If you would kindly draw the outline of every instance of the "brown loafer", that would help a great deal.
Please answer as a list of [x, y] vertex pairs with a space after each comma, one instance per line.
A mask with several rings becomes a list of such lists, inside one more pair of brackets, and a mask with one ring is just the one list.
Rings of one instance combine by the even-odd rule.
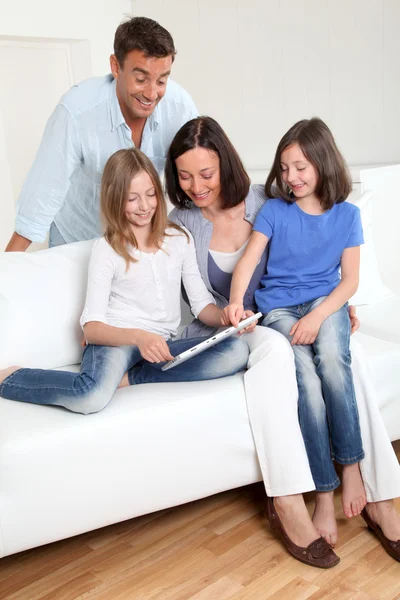
[[273, 498], [267, 497], [267, 502], [266, 513], [272, 530], [279, 535], [289, 553], [299, 561], [311, 566], [327, 569], [333, 567], [339, 563], [340, 559], [335, 553], [329, 543], [322, 537], [318, 538], [306, 547], [302, 547], [298, 546], [292, 542], [287, 534], [277, 513], [274, 506]]
[[365, 507], [361, 512], [361, 516], [367, 524], [369, 530], [373, 532], [377, 537], [381, 543], [386, 552], [396, 560], [400, 562], [400, 540], [394, 541], [387, 538], [378, 524], [373, 521], [370, 517]]

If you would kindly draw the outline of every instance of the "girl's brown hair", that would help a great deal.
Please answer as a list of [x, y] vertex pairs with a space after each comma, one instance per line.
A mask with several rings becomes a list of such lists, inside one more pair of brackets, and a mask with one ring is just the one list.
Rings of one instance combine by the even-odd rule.
[[293, 125], [279, 142], [273, 164], [265, 185], [265, 193], [268, 198], [280, 196], [288, 202], [292, 202], [295, 200], [290, 192], [290, 188], [282, 181], [281, 158], [282, 152], [291, 145], [297, 143], [307, 159], [316, 169], [318, 173], [318, 180], [315, 192], [324, 210], [329, 210], [334, 204], [344, 202], [352, 190], [351, 177], [344, 159], [337, 146], [330, 130], [320, 118], [315, 117], [309, 120], [302, 120]]
[[146, 155], [137, 148], [118, 150], [107, 161], [102, 175], [100, 197], [101, 211], [105, 226], [104, 236], [115, 252], [124, 258], [128, 269], [131, 262], [136, 262], [136, 259], [132, 257], [128, 251], [128, 245], [138, 249], [137, 240], [125, 213], [125, 209], [129, 196], [129, 192], [132, 179], [138, 175], [141, 171], [145, 171], [149, 176], [153, 184], [157, 200], [156, 210], [151, 222], [150, 244], [160, 248], [164, 237], [166, 228], [171, 227], [188, 236], [184, 230], [167, 219], [167, 208], [160, 180], [154, 165]]

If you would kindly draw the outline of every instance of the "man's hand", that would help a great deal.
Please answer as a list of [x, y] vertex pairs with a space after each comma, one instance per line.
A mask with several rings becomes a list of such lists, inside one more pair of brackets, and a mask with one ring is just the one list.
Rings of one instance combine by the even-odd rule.
[[172, 360], [174, 358], [170, 353], [170, 351], [166, 341], [162, 336], [149, 332], [141, 330], [136, 339], [135, 342], [143, 358], [151, 363], [157, 363]]
[[308, 345], [313, 343], [317, 336], [322, 323], [324, 319], [320, 317], [316, 311], [314, 310], [300, 319], [300, 320], [295, 323], [289, 333], [292, 336], [291, 345]]
[[356, 308], [353, 304], [348, 307], [348, 311], [351, 324], [351, 334], [358, 330], [360, 326], [360, 322], [356, 314]]
[[221, 318], [222, 320], [222, 325], [228, 326], [231, 325], [237, 327], [239, 323], [243, 316], [244, 312], [243, 304], [231, 303], [223, 309]]

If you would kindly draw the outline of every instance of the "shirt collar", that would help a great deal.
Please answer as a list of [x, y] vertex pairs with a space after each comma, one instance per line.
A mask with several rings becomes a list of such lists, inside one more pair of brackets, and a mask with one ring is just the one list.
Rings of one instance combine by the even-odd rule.
[[[111, 130], [113, 131], [121, 125], [124, 124], [127, 126], [121, 110], [116, 91], [116, 81], [114, 78], [111, 84], [110, 99], [110, 108]], [[151, 132], [157, 131], [160, 121], [160, 102], [147, 120], [147, 122]]]

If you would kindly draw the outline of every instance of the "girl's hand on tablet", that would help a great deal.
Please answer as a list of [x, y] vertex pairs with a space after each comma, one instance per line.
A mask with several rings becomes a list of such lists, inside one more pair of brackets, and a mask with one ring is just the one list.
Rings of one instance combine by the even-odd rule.
[[134, 342], [138, 347], [141, 354], [144, 359], [151, 363], [157, 363], [172, 360], [174, 358], [170, 353], [170, 351], [166, 341], [162, 336], [142, 330], [138, 336], [138, 339]]
[[222, 316], [222, 325], [228, 326], [231, 325], [237, 327], [239, 323], [242, 319], [245, 312], [242, 304], [231, 303], [223, 309]]

